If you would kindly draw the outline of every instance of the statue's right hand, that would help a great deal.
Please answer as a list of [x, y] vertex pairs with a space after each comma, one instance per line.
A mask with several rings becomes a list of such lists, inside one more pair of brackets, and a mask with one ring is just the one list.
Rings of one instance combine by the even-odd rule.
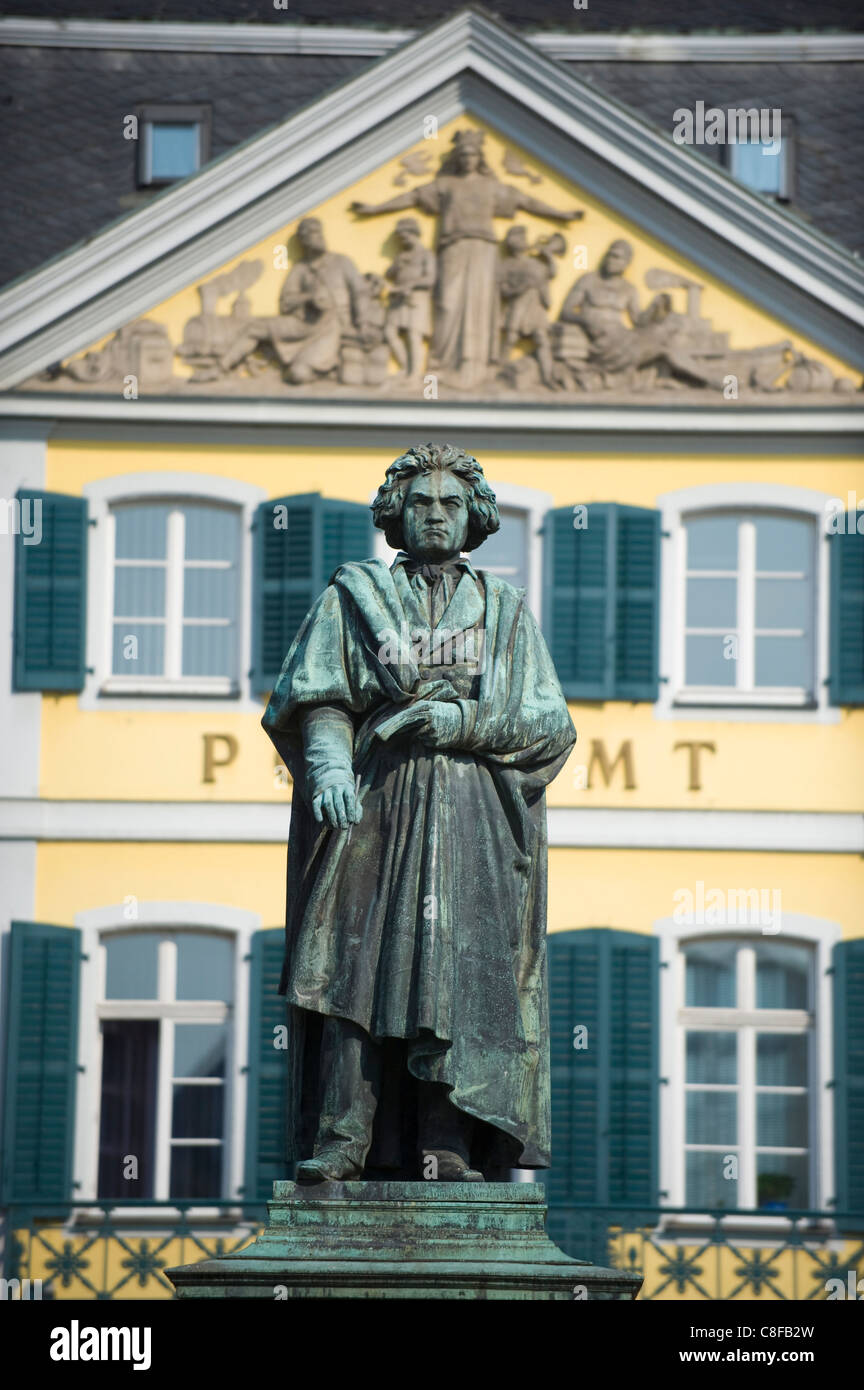
[[373, 210], [373, 205], [366, 202], [354, 200], [349, 206], [349, 210], [357, 215], [369, 215]]
[[359, 823], [362, 816], [362, 810], [353, 783], [347, 782], [333, 785], [313, 798], [313, 815], [319, 823], [327, 822], [333, 828], [347, 829], [349, 825]]

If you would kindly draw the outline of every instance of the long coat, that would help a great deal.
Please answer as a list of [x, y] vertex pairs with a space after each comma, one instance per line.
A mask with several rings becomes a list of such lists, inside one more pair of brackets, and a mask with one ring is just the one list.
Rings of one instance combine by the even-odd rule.
[[[474, 631], [480, 663], [429, 666], [429, 624], [402, 569], [374, 560], [344, 565], [309, 613], [287, 657], [262, 722], [295, 778], [288, 861], [285, 964], [281, 984], [293, 1022], [290, 1063], [295, 1107], [289, 1156], [302, 1156], [316, 1070], [310, 1054], [320, 1016], [341, 1016], [363, 1027], [374, 1040], [403, 1039], [408, 1071], [416, 1080], [446, 1083], [452, 1103], [493, 1129], [502, 1162], [525, 1167], [548, 1167], [550, 1146], [548, 1013], [545, 946], [547, 863], [545, 788], [566, 762], [576, 736], [547, 648], [522, 592], [490, 573], [463, 574], [437, 627], [453, 632]], [[299, 716], [312, 705], [337, 705], [351, 714], [354, 727], [353, 761], [363, 812], [361, 822], [344, 831], [319, 825], [312, 816], [305, 781]], [[462, 699], [470, 727], [458, 749], [435, 750], [406, 735], [389, 743], [375, 732], [385, 720], [417, 698]], [[426, 647], [382, 641], [388, 633], [406, 633], [425, 629]], [[381, 1129], [378, 1153], [388, 1153], [388, 1137]]]

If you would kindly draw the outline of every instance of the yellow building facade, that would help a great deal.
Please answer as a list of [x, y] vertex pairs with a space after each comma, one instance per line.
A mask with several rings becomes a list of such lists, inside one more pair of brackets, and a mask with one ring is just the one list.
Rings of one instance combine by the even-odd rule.
[[[460, 16], [340, 89], [340, 108], [328, 97], [68, 256], [38, 276], [5, 293], [14, 329], [1, 358], [9, 650], [3, 658], [2, 923], [5, 943], [4, 1204], [20, 1247], [7, 1277], [40, 1279], [60, 1297], [168, 1297], [163, 1269], [247, 1241], [279, 1163], [280, 1068], [272, 1037], [292, 785], [260, 727], [272, 647], [329, 577], [325, 562], [391, 553], [363, 518], [387, 465], [412, 443], [448, 439], [476, 455], [500, 502], [503, 530], [473, 557], [522, 588], [548, 639], [579, 739], [548, 795], [554, 1165], [549, 1181], [551, 1232], [571, 1253], [645, 1269], [642, 1298], [819, 1299], [860, 1267], [864, 1221], [864, 860], [864, 538], [860, 395], [851, 259], [659, 138], [568, 75], [475, 16]], [[360, 217], [351, 204], [379, 204], [429, 178], [458, 131], [479, 131], [491, 173], [560, 210], [581, 209], [548, 287], [547, 322], [556, 323], [573, 285], [619, 240], [630, 244], [629, 283], [663, 289], [682, 321], [694, 308], [743, 365], [711, 385], [670, 373], [548, 393], [516, 376], [475, 391], [444, 390], [431, 370], [407, 389], [327, 377], [285, 385], [251, 355], [239, 376], [206, 380], [201, 332], [231, 314], [201, 289], [219, 280], [255, 323], [274, 315], [302, 217], [318, 217], [328, 249], [385, 278], [399, 213]], [[308, 558], [299, 543], [268, 571], [261, 521], [280, 505], [316, 539]], [[785, 364], [762, 390], [758, 352], [779, 342]], [[535, 248], [551, 228], [541, 214], [516, 213]], [[530, 372], [536, 342], [523, 333], [510, 359]], [[423, 246], [435, 249], [436, 218], [417, 211]], [[152, 325], [129, 357], [128, 325]], [[493, 219], [500, 241], [513, 219]]]

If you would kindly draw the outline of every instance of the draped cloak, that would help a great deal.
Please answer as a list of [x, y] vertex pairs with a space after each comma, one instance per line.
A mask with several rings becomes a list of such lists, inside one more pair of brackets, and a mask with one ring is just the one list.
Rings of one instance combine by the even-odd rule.
[[[522, 592], [489, 572], [463, 573], [437, 626], [444, 634], [473, 633], [474, 642], [452, 643], [452, 665], [434, 659], [437, 638], [402, 569], [377, 560], [345, 564], [313, 606], [290, 649], [262, 722], [294, 778], [287, 875], [286, 950], [280, 989], [289, 1002], [289, 1158], [308, 1157], [315, 1124], [316, 1055], [323, 1015], [350, 1019], [386, 1047], [401, 1039], [401, 1069], [418, 1081], [444, 1082], [454, 1105], [492, 1128], [490, 1153], [509, 1166], [548, 1168], [550, 1147], [548, 1010], [545, 949], [547, 865], [545, 787], [562, 769], [576, 736], [550, 656]], [[342, 831], [314, 821], [305, 776], [301, 721], [311, 706], [336, 706], [350, 714], [353, 726], [353, 767], [362, 807], [361, 822]], [[457, 747], [437, 750], [406, 733], [389, 740], [382, 726], [396, 711], [427, 698], [460, 701], [464, 729]], [[398, 1135], [376, 1122], [376, 1139], [368, 1161], [398, 1167]]]

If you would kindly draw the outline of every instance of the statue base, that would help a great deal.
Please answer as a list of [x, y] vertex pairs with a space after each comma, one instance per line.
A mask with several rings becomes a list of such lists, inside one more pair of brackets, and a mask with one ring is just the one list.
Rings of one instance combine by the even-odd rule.
[[252, 1244], [239, 1252], [166, 1271], [180, 1298], [333, 1299], [633, 1300], [642, 1285], [636, 1273], [599, 1267], [567, 1256], [547, 1237], [545, 1188], [533, 1183], [329, 1182], [314, 1186], [275, 1182], [268, 1223]]

